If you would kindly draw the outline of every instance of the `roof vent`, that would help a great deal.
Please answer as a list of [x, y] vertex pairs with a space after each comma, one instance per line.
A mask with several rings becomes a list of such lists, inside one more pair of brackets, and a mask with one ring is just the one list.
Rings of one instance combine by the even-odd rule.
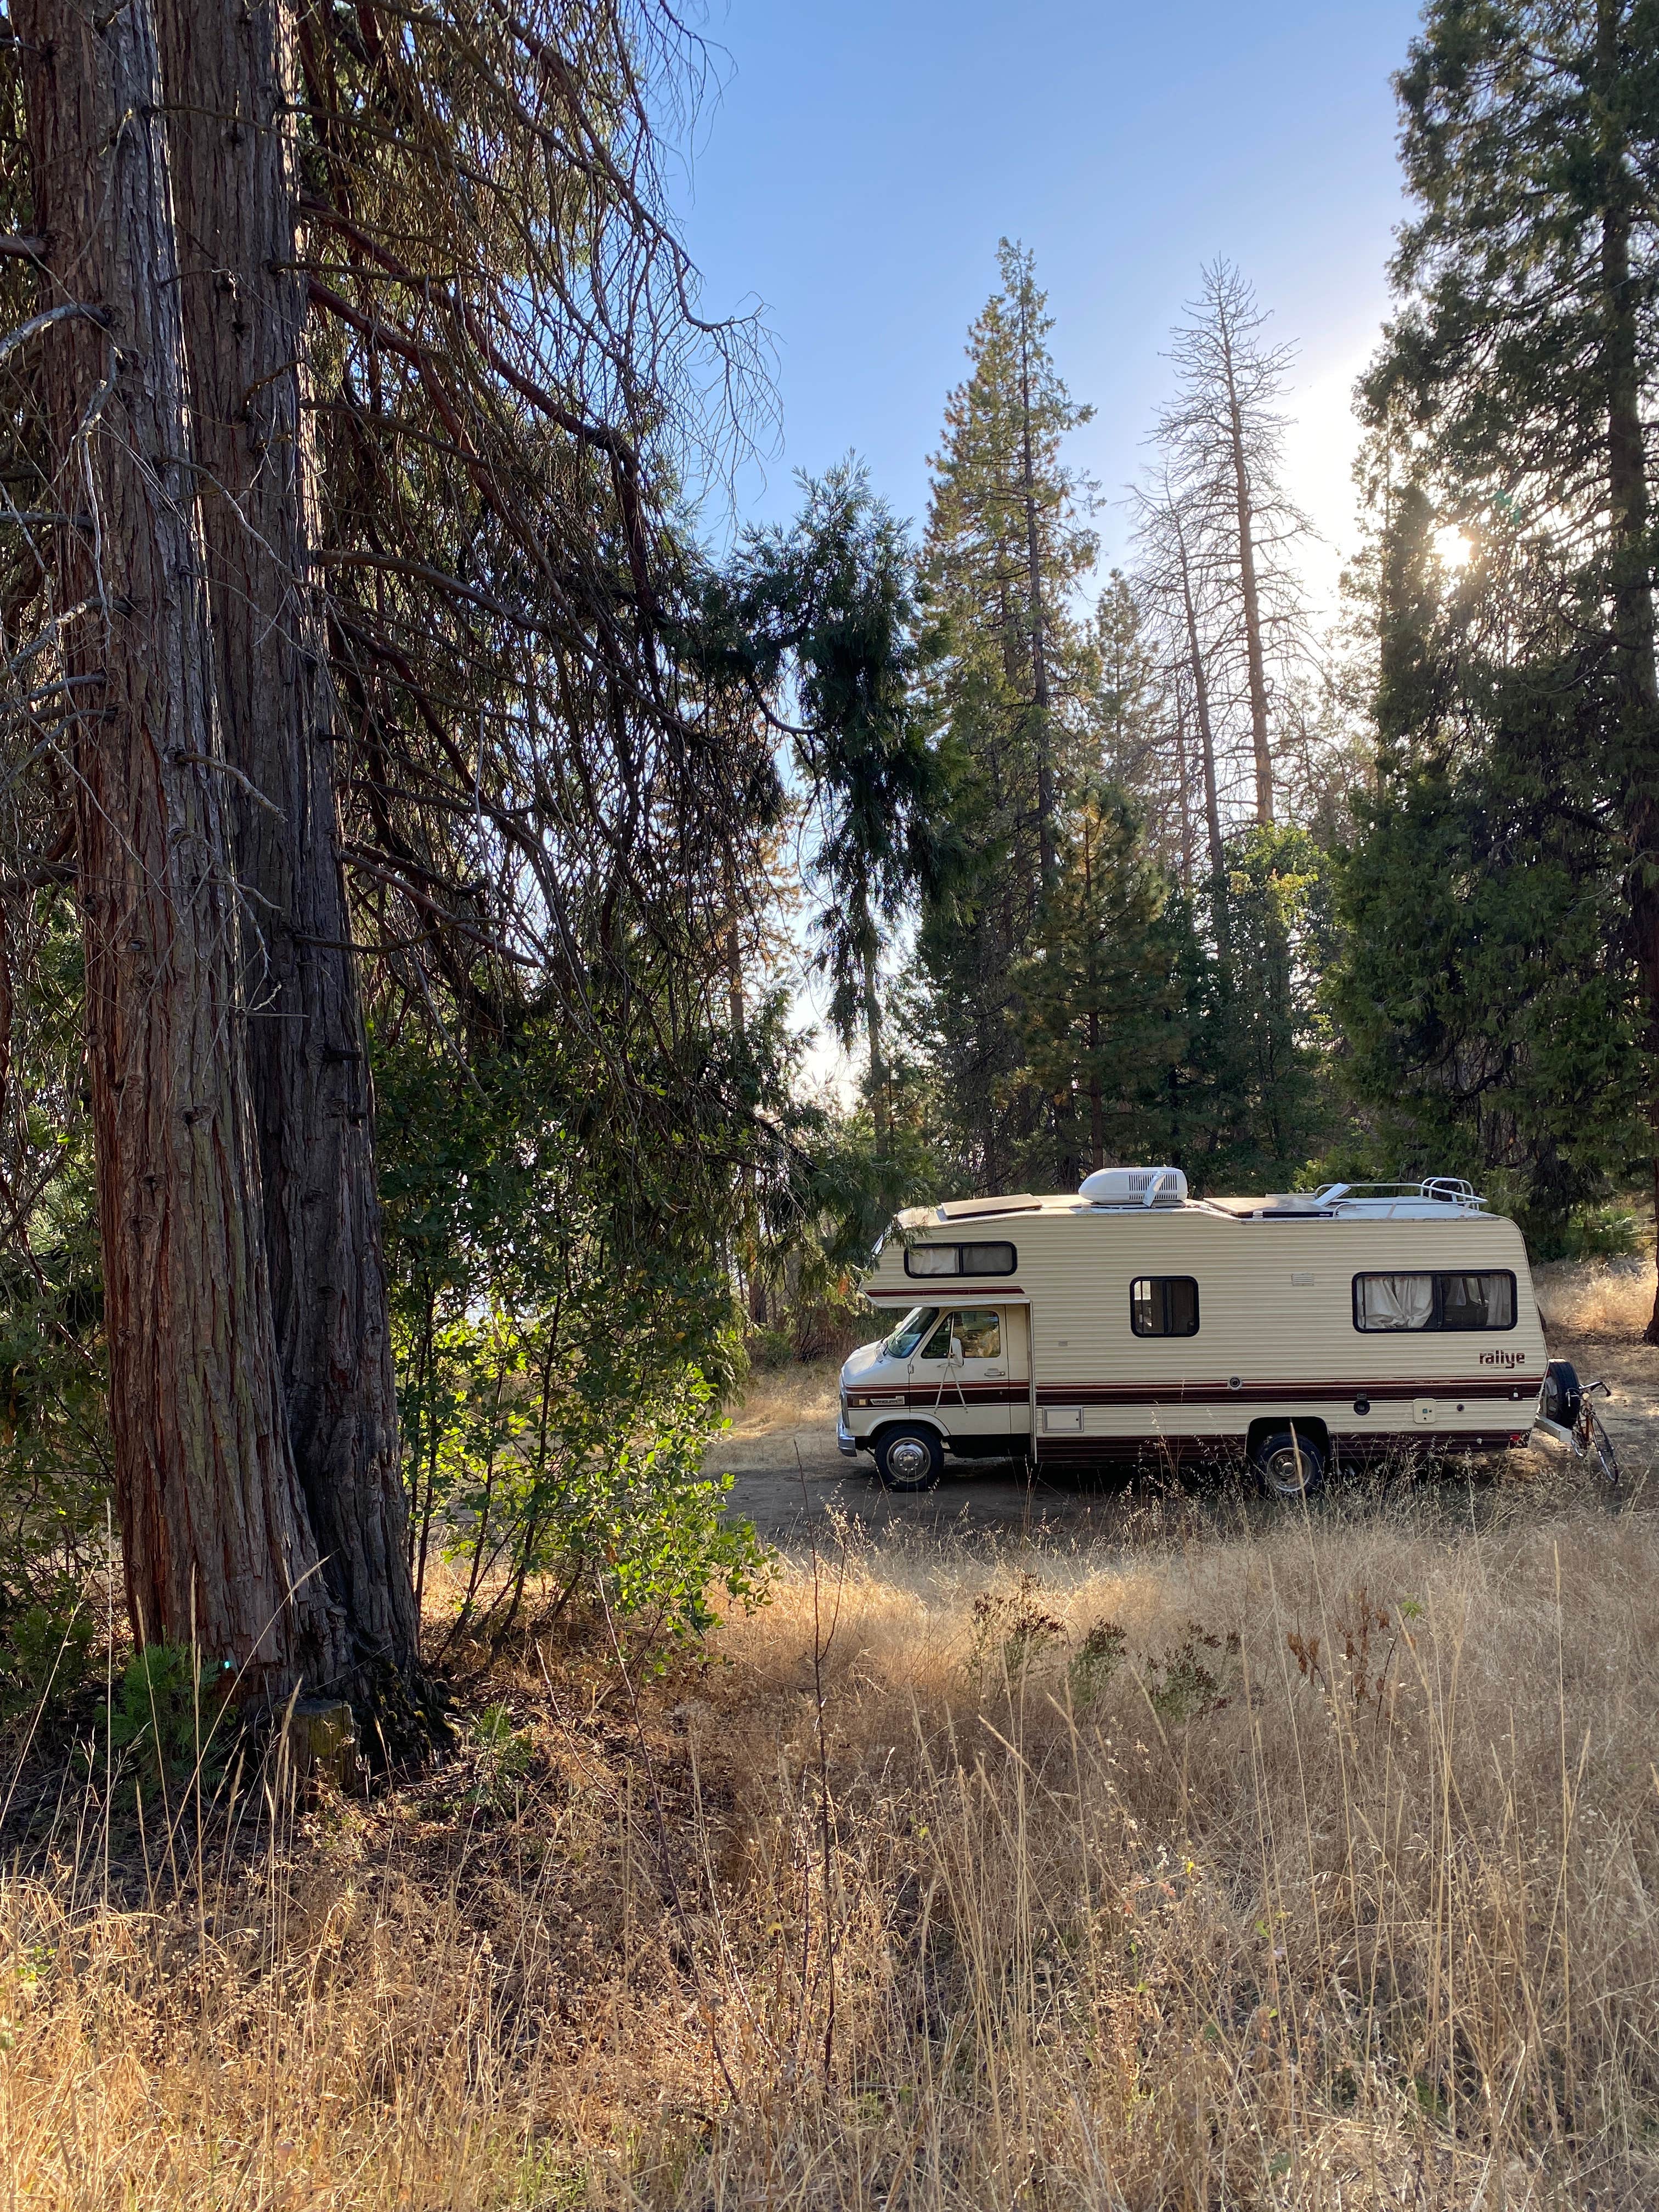
[[1079, 1188], [1079, 1195], [1094, 1205], [1103, 1206], [1150, 1206], [1159, 1204], [1178, 1205], [1186, 1200], [1188, 1186], [1184, 1172], [1172, 1166], [1152, 1167], [1117, 1167], [1097, 1170], [1085, 1177]]

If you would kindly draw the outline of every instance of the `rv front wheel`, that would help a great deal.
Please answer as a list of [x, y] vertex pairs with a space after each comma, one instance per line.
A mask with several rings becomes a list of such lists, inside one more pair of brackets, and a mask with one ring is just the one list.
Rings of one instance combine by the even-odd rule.
[[1310, 1496], [1322, 1486], [1325, 1473], [1324, 1457], [1317, 1446], [1304, 1434], [1286, 1431], [1267, 1434], [1257, 1443], [1252, 1455], [1255, 1475], [1264, 1492], [1279, 1501], [1291, 1502]]
[[883, 1432], [875, 1444], [874, 1455], [879, 1479], [887, 1489], [902, 1493], [928, 1491], [938, 1484], [943, 1470], [943, 1451], [939, 1438], [932, 1430], [920, 1426], [891, 1428]]

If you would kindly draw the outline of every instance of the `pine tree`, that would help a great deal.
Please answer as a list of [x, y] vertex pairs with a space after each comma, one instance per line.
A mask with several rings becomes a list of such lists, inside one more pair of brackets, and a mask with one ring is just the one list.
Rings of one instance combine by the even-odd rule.
[[1618, 809], [1601, 732], [1609, 688], [1583, 666], [1583, 610], [1549, 539], [1493, 519], [1475, 561], [1452, 572], [1436, 553], [1437, 511], [1419, 484], [1388, 486], [1386, 519], [1372, 567], [1380, 650], [1374, 788], [1357, 797], [1358, 830], [1338, 878], [1345, 945], [1328, 994], [1345, 1042], [1344, 1081], [1370, 1128], [1371, 1164], [1388, 1174], [1449, 1171], [1503, 1178], [1529, 1233], [1555, 1249], [1573, 1208], [1607, 1196], [1641, 1158], [1644, 1070], [1639, 995], [1613, 856]]
[[1033, 945], [1044, 890], [1055, 881], [1066, 805], [1099, 758], [1092, 722], [1096, 667], [1092, 641], [1071, 612], [1071, 593], [1095, 559], [1096, 541], [1085, 521], [1092, 489], [1062, 459], [1063, 439], [1090, 414], [1072, 403], [1047, 347], [1052, 324], [1027, 251], [1002, 241], [1001, 284], [969, 334], [969, 376], [949, 398], [924, 550], [924, 582], [945, 645], [930, 696], [952, 776], [953, 868], [925, 906], [920, 948], [931, 988], [932, 1041], [960, 1178], [971, 1188], [997, 1190], [1024, 1176], [1052, 1174], [1051, 1115], [1023, 1076], [1025, 1057], [1012, 971]]
[[1160, 865], [1189, 891], [1192, 884], [1197, 799], [1188, 749], [1183, 695], [1159, 665], [1155, 638], [1149, 635], [1135, 586], [1121, 571], [1114, 568], [1095, 606], [1094, 638], [1098, 674], [1094, 717], [1100, 751], [1099, 772], [1128, 797], [1143, 825], [1143, 833]]
[[945, 441], [937, 457], [927, 546], [928, 570], [962, 653], [996, 672], [1005, 760], [1030, 813], [1042, 883], [1052, 881], [1056, 863], [1056, 822], [1066, 789], [1079, 703], [1075, 634], [1066, 611], [1067, 594], [1096, 559], [1097, 539], [1083, 523], [1091, 489], [1060, 457], [1065, 435], [1090, 419], [1093, 410], [1073, 404], [1045, 343], [1053, 326], [1029, 251], [1004, 240], [998, 251], [1002, 283], [969, 336], [971, 376], [947, 400]]
[[827, 902], [811, 921], [817, 963], [832, 981], [831, 1020], [844, 1045], [861, 1025], [868, 1050], [869, 1091], [878, 1147], [885, 1150], [891, 1119], [879, 968], [881, 954], [905, 906], [934, 883], [945, 784], [913, 683], [921, 660], [912, 545], [888, 508], [871, 493], [866, 472], [848, 462], [817, 481], [803, 477], [804, 509], [792, 527], [750, 532], [726, 574], [711, 581], [709, 616], [760, 696], [775, 703], [793, 686], [794, 719], [788, 723], [800, 780], [811, 794], [819, 837], [811, 872]]
[[[1648, 0], [1588, 0], [1571, 7], [1522, 0], [1504, 7], [1431, 0], [1399, 84], [1406, 181], [1420, 212], [1404, 232], [1394, 272], [1401, 307], [1364, 389], [1368, 414], [1409, 490], [1420, 490], [1441, 528], [1459, 524], [1481, 547], [1519, 537], [1531, 541], [1553, 610], [1537, 663], [1551, 673], [1550, 729], [1583, 748], [1577, 777], [1607, 793], [1620, 820], [1627, 923], [1642, 989], [1647, 1053], [1659, 1049], [1659, 688], [1655, 672], [1654, 534], [1647, 436], [1659, 356], [1659, 215], [1650, 184], [1659, 160], [1659, 14]], [[1434, 736], [1437, 654], [1428, 654], [1414, 712]], [[1650, 1149], [1659, 1188], [1659, 1097], [1649, 1079]], [[1659, 1304], [1648, 1337], [1659, 1342]]]
[[1044, 903], [1035, 952], [1018, 971], [1031, 1081], [1054, 1104], [1057, 1175], [1064, 1186], [1093, 1168], [1143, 1153], [1150, 1133], [1166, 1133], [1167, 1085], [1184, 1056], [1188, 1042], [1181, 975], [1184, 915], [1171, 912], [1168, 882], [1146, 849], [1137, 823], [1121, 794], [1106, 787], [1086, 794], [1072, 818], [1054, 886]]

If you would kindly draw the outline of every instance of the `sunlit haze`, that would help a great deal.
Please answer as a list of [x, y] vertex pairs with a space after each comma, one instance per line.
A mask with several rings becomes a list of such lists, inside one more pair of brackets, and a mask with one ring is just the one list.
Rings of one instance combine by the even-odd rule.
[[1446, 526], [1434, 532], [1432, 543], [1435, 553], [1442, 566], [1449, 570], [1462, 569], [1469, 562], [1474, 550], [1472, 542], [1457, 526]]

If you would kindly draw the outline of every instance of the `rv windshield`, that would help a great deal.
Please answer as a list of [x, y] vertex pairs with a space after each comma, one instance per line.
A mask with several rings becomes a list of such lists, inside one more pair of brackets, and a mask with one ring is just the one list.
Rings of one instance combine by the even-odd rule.
[[937, 1318], [939, 1308], [918, 1306], [908, 1312], [892, 1335], [885, 1341], [884, 1349], [889, 1357], [898, 1358], [909, 1358]]

